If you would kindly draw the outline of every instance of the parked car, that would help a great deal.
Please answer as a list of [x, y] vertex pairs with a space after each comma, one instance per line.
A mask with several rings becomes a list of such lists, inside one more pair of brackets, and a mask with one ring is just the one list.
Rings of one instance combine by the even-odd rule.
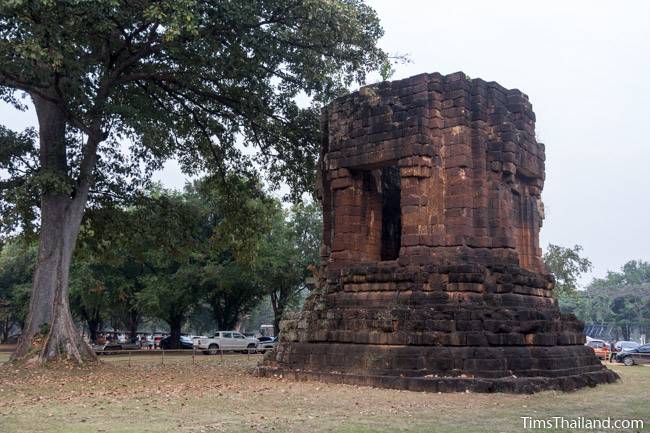
[[261, 337], [258, 339], [259, 343], [257, 347], [257, 351], [260, 353], [265, 353], [269, 350], [273, 350], [278, 343], [277, 337]]
[[219, 331], [209, 338], [201, 338], [194, 340], [194, 345], [198, 350], [202, 350], [206, 354], [216, 355], [221, 351], [247, 351], [254, 350], [258, 344], [258, 340], [253, 337], [245, 337], [242, 333], [235, 331]]
[[123, 342], [125, 343], [112, 342], [114, 343], [99, 344], [93, 345], [92, 348], [96, 354], [101, 355], [106, 355], [115, 354], [118, 352], [129, 350], [138, 350], [142, 348], [139, 342], [129, 343]]
[[592, 339], [585, 344], [586, 345], [594, 350], [595, 355], [599, 358], [603, 360], [608, 360], [611, 351], [609, 343], [603, 340]]
[[635, 349], [642, 345], [638, 343], [633, 341], [619, 341], [615, 343], [614, 347], [617, 352], [630, 350]]
[[165, 338], [166, 336], [167, 335], [155, 334], [153, 337], [153, 347], [157, 349], [158, 348], [160, 348], [160, 344], [161, 340]]
[[5, 344], [17, 344], [22, 334], [23, 333], [18, 333], [16, 334], [10, 335], [5, 342]]
[[650, 364], [650, 344], [637, 347], [637, 348], [619, 352], [614, 356], [614, 360], [618, 362], [622, 363], [627, 366], [631, 366], [637, 364]]
[[155, 346], [154, 339], [153, 335], [143, 335], [141, 338], [141, 345], [143, 349], [153, 349]]
[[[186, 336], [180, 336], [180, 349], [193, 349], [193, 343], [191, 338]], [[160, 348], [166, 350], [170, 350], [172, 343], [172, 339], [170, 335], [160, 340]]]

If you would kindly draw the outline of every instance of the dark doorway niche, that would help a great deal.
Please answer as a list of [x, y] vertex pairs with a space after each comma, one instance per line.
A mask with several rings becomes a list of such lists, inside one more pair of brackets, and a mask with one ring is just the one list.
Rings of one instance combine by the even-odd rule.
[[381, 245], [380, 256], [382, 261], [391, 260], [396, 260], [399, 256], [399, 252], [401, 244], [401, 210], [400, 172], [398, 166], [393, 165], [381, 168], [381, 187], [382, 209]]

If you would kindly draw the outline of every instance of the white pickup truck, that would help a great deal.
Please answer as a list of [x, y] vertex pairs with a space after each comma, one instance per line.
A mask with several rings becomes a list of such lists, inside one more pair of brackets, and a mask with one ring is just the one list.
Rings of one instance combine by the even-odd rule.
[[223, 351], [254, 351], [259, 343], [257, 339], [252, 337], [247, 337], [236, 331], [220, 331], [215, 333], [212, 337], [204, 338], [204, 337], [193, 340], [194, 347], [198, 350], [202, 350], [206, 354], [215, 355]]

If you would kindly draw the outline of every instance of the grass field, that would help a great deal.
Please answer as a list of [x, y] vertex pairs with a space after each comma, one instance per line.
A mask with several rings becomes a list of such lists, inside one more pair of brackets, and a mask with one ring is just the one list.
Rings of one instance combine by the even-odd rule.
[[482, 394], [431, 394], [316, 383], [299, 383], [278, 379], [255, 378], [249, 373], [259, 360], [259, 355], [235, 355], [220, 357], [199, 356], [194, 364], [189, 356], [167, 356], [162, 366], [160, 355], [132, 358], [130, 367], [126, 357], [106, 357], [101, 365], [92, 369], [26, 370], [7, 364], [0, 366], [0, 433], [30, 432], [134, 432], [325, 432], [524, 432], [521, 416], [543, 418], [556, 416], [593, 418], [644, 419], [646, 431], [650, 431], [650, 368], [612, 366], [623, 377], [619, 383], [569, 393], [545, 392], [534, 395]]

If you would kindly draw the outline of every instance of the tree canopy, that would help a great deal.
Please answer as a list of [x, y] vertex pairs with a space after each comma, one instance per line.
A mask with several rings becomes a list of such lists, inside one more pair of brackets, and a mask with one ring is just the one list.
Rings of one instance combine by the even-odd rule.
[[263, 244], [257, 264], [265, 291], [269, 294], [274, 314], [274, 324], [275, 332], [279, 333], [279, 323], [287, 310], [299, 302], [301, 293], [307, 288], [306, 281], [317, 269], [320, 263], [319, 250], [321, 240], [322, 226], [320, 209], [316, 204], [295, 204], [291, 210], [277, 214]]
[[33, 270], [35, 265], [37, 249], [35, 244], [12, 240], [1, 246], [0, 253], [0, 341], [5, 341], [14, 326], [22, 327], [26, 317]]
[[562, 301], [575, 296], [578, 289], [578, 281], [581, 275], [592, 270], [592, 262], [587, 258], [581, 256], [582, 246], [576, 245], [571, 248], [563, 247], [553, 244], [549, 244], [543, 258], [543, 260], [547, 268], [555, 277], [556, 282], [554, 296]]
[[650, 333], [650, 263], [643, 261], [631, 260], [624, 264], [618, 272], [609, 271], [604, 278], [595, 278], [581, 294], [575, 307], [575, 314], [582, 319], [593, 324], [604, 324], [616, 327], [625, 340], [629, 340], [632, 328], [637, 327], [643, 332]]
[[[62, 155], [52, 149], [46, 153], [58, 161], [52, 165], [41, 148], [41, 159], [36, 158], [35, 131], [17, 133], [3, 129], [3, 150], [3, 165], [13, 173], [3, 198], [21, 213], [24, 225], [38, 220], [25, 199], [34, 199], [34, 192], [54, 188], [73, 196], [78, 189], [92, 187], [91, 194], [98, 200], [137, 182], [169, 158], [178, 158], [187, 174], [235, 168], [241, 171], [262, 166], [273, 180], [286, 180], [295, 195], [311, 189], [318, 144], [318, 104], [342, 93], [354, 81], [363, 82], [368, 72], [386, 67], [387, 57], [375, 44], [383, 34], [376, 13], [360, 1], [324, 1], [268, 0], [251, 2], [182, 0], [21, 1], [17, 0], [0, 5], [0, 97], [20, 108], [26, 107], [20, 92], [27, 92], [37, 105], [59, 111], [65, 123], [65, 140], [56, 146], [66, 149]], [[312, 98], [313, 106], [301, 108], [295, 98], [302, 94]], [[3, 228], [8, 229], [17, 219], [6, 219]], [[237, 142], [252, 149], [244, 152]]]
[[87, 212], [72, 268], [71, 291], [72, 306], [77, 318], [85, 322], [93, 339], [108, 318], [112, 327], [119, 327], [134, 335], [145, 317], [159, 319], [167, 323], [172, 332], [173, 341], [178, 344], [181, 330], [197, 310], [201, 314], [206, 308], [210, 313], [214, 329], [231, 329], [268, 294], [279, 294], [273, 304], [279, 320], [285, 308], [296, 303], [298, 293], [303, 290], [309, 265], [316, 264], [320, 238], [319, 208], [312, 204], [295, 205], [290, 212], [282, 210], [279, 202], [268, 195], [259, 184], [242, 177], [230, 175], [225, 180], [218, 176], [201, 178], [186, 187], [182, 193], [155, 188], [129, 206], [114, 207], [104, 206]]
[[[67, 301], [70, 263], [87, 203], [95, 204], [122, 199], [123, 195], [146, 184], [150, 174], [170, 158], [177, 159], [186, 173], [218, 173], [225, 178], [230, 171], [252, 174], [260, 168], [271, 182], [286, 181], [295, 197], [312, 188], [318, 144], [318, 118], [320, 105], [345, 91], [352, 82], [363, 82], [370, 71], [389, 72], [388, 56], [376, 45], [383, 32], [375, 12], [360, 0], [96, 0], [14, 0], [0, 3], [0, 98], [23, 110], [25, 94], [32, 100], [38, 119], [38, 131], [16, 132], [1, 128], [0, 169], [10, 174], [0, 184], [1, 229], [6, 233], [21, 228], [24, 233], [39, 232], [39, 258], [35, 271], [27, 324], [15, 356], [41, 361], [63, 357], [81, 361], [94, 359], [91, 351], [76, 335]], [[300, 95], [310, 102], [301, 106], [296, 100]]]

